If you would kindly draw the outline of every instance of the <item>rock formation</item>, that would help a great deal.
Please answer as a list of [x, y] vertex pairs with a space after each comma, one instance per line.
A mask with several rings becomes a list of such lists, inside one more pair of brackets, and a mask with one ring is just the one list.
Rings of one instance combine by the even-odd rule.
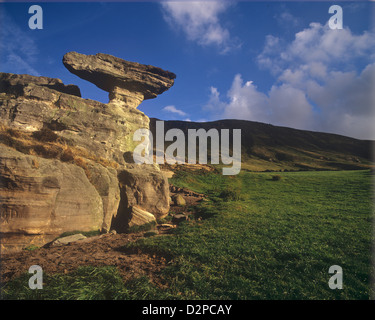
[[88, 56], [73, 52], [64, 55], [64, 65], [72, 72], [109, 92], [111, 101], [107, 104], [82, 98], [78, 87], [74, 85], [64, 85], [61, 80], [36, 76], [0, 73], [0, 212], [1, 252], [10, 252], [32, 245], [42, 245], [54, 239], [63, 232], [99, 230], [106, 232], [112, 229], [127, 230], [130, 221], [137, 223], [150, 220], [149, 214], [160, 219], [169, 213], [169, 193], [168, 180], [156, 166], [131, 164], [131, 155], [136, 145], [132, 138], [135, 131], [140, 128], [149, 128], [149, 118], [135, 107], [145, 99], [154, 98], [172, 86], [175, 77], [173, 73], [154, 67], [126, 61], [104, 54]]
[[139, 226], [145, 224], [155, 223], [156, 225], [156, 221], [155, 216], [146, 211], [139, 209], [139, 208], [135, 206], [133, 207], [132, 208], [131, 213], [129, 221], [129, 227]]
[[133, 62], [129, 62], [107, 54], [85, 55], [74, 52], [70, 52], [64, 55], [63, 62], [67, 69], [78, 76], [93, 83], [98, 87], [108, 92], [111, 103], [122, 102], [127, 106], [135, 108], [144, 100], [153, 98], [167, 90], [174, 84], [175, 74], [153, 66], [145, 65]]
[[46, 77], [37, 77], [29, 75], [21, 75], [4, 73], [0, 73], [0, 92], [9, 94], [13, 94], [17, 96], [28, 95], [32, 97], [39, 98], [44, 100], [48, 100], [52, 96], [48, 96], [48, 91], [42, 89], [45, 88], [53, 89], [60, 92], [65, 93], [79, 97], [81, 97], [80, 89], [75, 85], [64, 85], [60, 79], [54, 79]]
[[[149, 119], [140, 110], [119, 108], [88, 99], [83, 99], [75, 95], [65, 93], [73, 86], [64, 86], [59, 79], [43, 78], [42, 85], [40, 77], [26, 75], [0, 74], [0, 120], [2, 124], [25, 131], [36, 131], [46, 127], [54, 131], [61, 137], [69, 141], [73, 145], [85, 148], [95, 155], [124, 164], [123, 153], [134, 150], [133, 134], [138, 128], [149, 128]], [[60, 82], [60, 86], [48, 87], [44, 83]], [[75, 92], [79, 90], [76, 86]]]

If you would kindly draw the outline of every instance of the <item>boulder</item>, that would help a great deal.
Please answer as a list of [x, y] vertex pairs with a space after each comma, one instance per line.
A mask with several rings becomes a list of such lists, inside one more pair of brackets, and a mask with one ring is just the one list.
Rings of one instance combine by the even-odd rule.
[[87, 239], [87, 237], [81, 234], [76, 234], [68, 236], [59, 238], [53, 241], [48, 245], [52, 247], [56, 246], [60, 246], [70, 244], [70, 243], [82, 240]]
[[158, 219], [166, 216], [169, 211], [169, 187], [167, 178], [159, 171], [156, 171], [152, 165], [134, 165], [130, 167], [120, 170], [118, 176], [121, 192], [121, 200], [125, 200], [126, 207], [137, 206], [153, 214]]
[[123, 102], [122, 104], [130, 107], [135, 108], [144, 100], [153, 98], [167, 90], [174, 84], [175, 74], [153, 66], [127, 61], [107, 54], [99, 53], [95, 55], [87, 55], [74, 52], [64, 54], [63, 63], [68, 70], [81, 78], [93, 83], [98, 87], [109, 92], [109, 99], [114, 102]]
[[1, 212], [0, 223], [2, 252], [18, 250], [31, 244], [42, 245], [64, 232], [78, 229], [82, 231], [101, 230], [103, 222], [103, 201], [95, 188], [89, 181], [83, 169], [75, 165], [66, 163], [53, 159], [46, 159], [21, 153], [0, 144], [0, 186]]
[[155, 223], [156, 225], [156, 220], [154, 215], [146, 211], [139, 208], [140, 207], [133, 206], [131, 209], [130, 219], [128, 225], [129, 227], [138, 226], [139, 226], [150, 223]]
[[173, 195], [172, 199], [175, 205], [180, 206], [184, 206], [186, 205], [186, 201], [182, 195], [178, 194], [174, 196]]

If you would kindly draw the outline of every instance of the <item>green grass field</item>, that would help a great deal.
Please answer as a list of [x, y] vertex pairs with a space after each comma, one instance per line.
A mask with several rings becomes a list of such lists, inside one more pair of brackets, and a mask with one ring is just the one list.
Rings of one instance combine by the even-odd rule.
[[[147, 279], [143, 278], [124, 284], [113, 269], [82, 268], [72, 275], [52, 276], [46, 281], [51, 284], [48, 289], [50, 299], [76, 299], [84, 297], [91, 299], [370, 299], [371, 252], [373, 215], [372, 206], [372, 175], [368, 171], [338, 171], [263, 173], [242, 172], [239, 176], [223, 176], [219, 174], [194, 174], [181, 171], [170, 181], [175, 185], [207, 194], [210, 201], [201, 202], [197, 210], [196, 218], [181, 224], [173, 236], [155, 236], [131, 243], [129, 247], [170, 257], [172, 262], [162, 273], [168, 285], [168, 289], [162, 290], [153, 286]], [[327, 272], [331, 265], [340, 265], [343, 270], [343, 290], [331, 290], [327, 284], [332, 275]], [[5, 297], [16, 297], [33, 298], [14, 282], [8, 288]], [[89, 281], [81, 280], [90, 273], [105, 274]], [[39, 298], [43, 298], [43, 293], [39, 293]], [[64, 294], [60, 289], [64, 285]]]

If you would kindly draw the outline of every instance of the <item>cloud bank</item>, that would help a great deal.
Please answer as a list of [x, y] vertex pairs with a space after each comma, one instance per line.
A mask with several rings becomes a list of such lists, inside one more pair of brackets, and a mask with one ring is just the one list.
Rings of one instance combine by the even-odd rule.
[[303, 129], [336, 133], [363, 139], [375, 139], [374, 125], [375, 121], [375, 33], [365, 32], [359, 35], [354, 34], [347, 28], [340, 30], [331, 30], [328, 26], [317, 23], [311, 23], [308, 28], [296, 33], [293, 41], [286, 43], [283, 39], [270, 35], [266, 37], [264, 46], [261, 52], [257, 57], [258, 66], [275, 77], [275, 82], [267, 93], [260, 92], [252, 81], [243, 81], [241, 74], [235, 75], [231, 87], [223, 98], [216, 88], [212, 87], [210, 97], [205, 109], [210, 111], [214, 118], [231, 118], [244, 119]]

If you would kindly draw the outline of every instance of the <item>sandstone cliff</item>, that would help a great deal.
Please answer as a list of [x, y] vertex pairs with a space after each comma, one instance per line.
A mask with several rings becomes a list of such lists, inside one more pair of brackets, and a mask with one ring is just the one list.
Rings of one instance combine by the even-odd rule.
[[1, 214], [0, 225], [2, 253], [18, 250], [31, 244], [42, 245], [64, 232], [76, 230], [84, 231], [97, 230], [106, 232], [113, 228], [122, 231], [135, 223], [132, 219], [132, 213], [146, 211], [158, 218], [165, 216], [169, 210], [169, 194], [168, 181], [156, 166], [132, 164], [132, 152], [136, 145], [132, 138], [135, 131], [140, 128], [149, 128], [149, 118], [136, 108], [144, 99], [154, 98], [171, 87], [176, 76], [172, 73], [158, 68], [127, 61], [105, 54], [89, 56], [72, 52], [64, 55], [63, 62], [68, 70], [109, 92], [110, 103], [106, 104], [82, 98], [78, 87], [74, 85], [64, 85], [61, 80], [27, 75], [0, 73], [0, 204]]

